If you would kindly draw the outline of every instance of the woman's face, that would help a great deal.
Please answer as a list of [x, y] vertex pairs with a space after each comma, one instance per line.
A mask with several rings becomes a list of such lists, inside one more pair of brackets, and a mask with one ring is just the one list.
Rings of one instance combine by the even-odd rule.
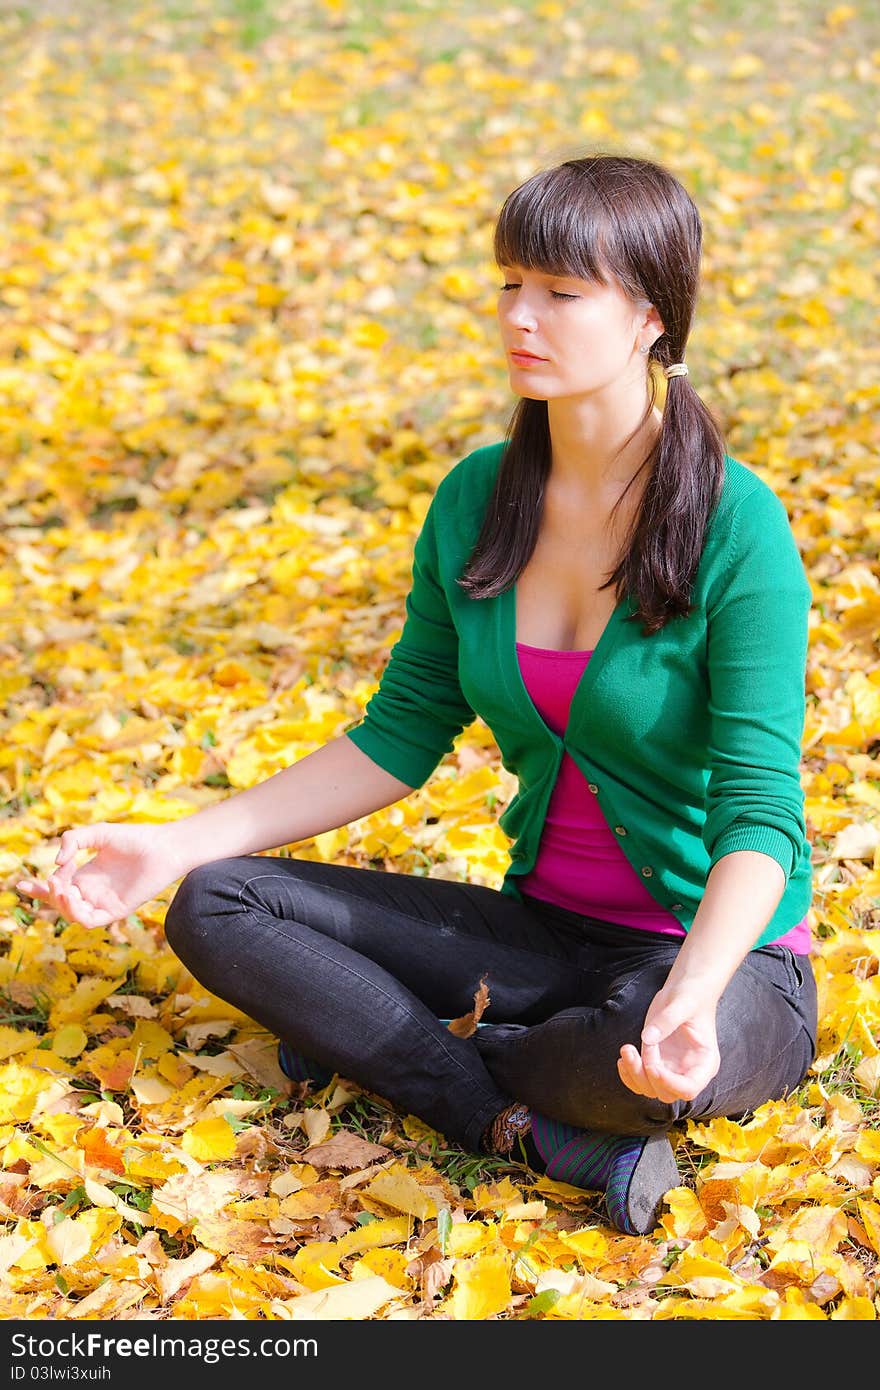
[[639, 352], [641, 346], [648, 347], [664, 331], [654, 306], [633, 303], [615, 282], [607, 284], [506, 265], [499, 267], [505, 282], [498, 295], [498, 319], [513, 391], [523, 397], [545, 400], [590, 396], [624, 380], [645, 381], [648, 356]]

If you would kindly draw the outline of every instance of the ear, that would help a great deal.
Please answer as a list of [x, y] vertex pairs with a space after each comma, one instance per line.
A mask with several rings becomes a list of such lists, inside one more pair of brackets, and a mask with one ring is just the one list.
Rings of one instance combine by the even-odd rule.
[[641, 332], [644, 341], [653, 342], [665, 333], [665, 327], [656, 306], [652, 305], [648, 306], [641, 321]]

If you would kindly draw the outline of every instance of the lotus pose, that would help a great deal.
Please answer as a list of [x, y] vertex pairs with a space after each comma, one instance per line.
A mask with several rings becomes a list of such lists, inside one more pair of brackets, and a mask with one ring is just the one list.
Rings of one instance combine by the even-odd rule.
[[[817, 1008], [810, 950], [811, 859], [799, 776], [810, 590], [782, 501], [745, 463], [732, 458], [684, 363], [699, 284], [702, 224], [693, 200], [672, 172], [650, 161], [604, 153], [538, 171], [506, 196], [495, 223], [500, 338], [516, 403], [504, 437], [461, 458], [438, 485], [416, 541], [404, 626], [360, 722], [266, 781], [169, 825], [96, 823], [67, 830], [48, 881], [21, 879], [17, 887], [84, 925], [105, 926], [180, 879], [165, 918], [167, 941], [195, 978], [279, 1037], [280, 1064], [292, 1078], [346, 1076], [469, 1150], [500, 1155], [604, 1196], [610, 1223], [629, 1234], [653, 1230], [666, 1192], [680, 1182], [671, 1136], [684, 1120], [743, 1115], [800, 1085], [814, 1057]], [[476, 715], [488, 726], [518, 790], [500, 819], [512, 845], [500, 887], [266, 854], [371, 814], [421, 787]], [[447, 1021], [471, 1010], [481, 980], [491, 1001], [472, 1036], [458, 1037]]]

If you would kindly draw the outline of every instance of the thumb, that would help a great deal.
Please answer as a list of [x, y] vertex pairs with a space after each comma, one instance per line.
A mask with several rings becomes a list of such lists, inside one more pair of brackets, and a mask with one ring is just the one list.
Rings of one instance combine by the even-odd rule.
[[641, 1034], [642, 1043], [649, 1046], [660, 1043], [692, 1016], [693, 1010], [692, 1001], [680, 996], [663, 1003], [659, 1008], [649, 1008]]

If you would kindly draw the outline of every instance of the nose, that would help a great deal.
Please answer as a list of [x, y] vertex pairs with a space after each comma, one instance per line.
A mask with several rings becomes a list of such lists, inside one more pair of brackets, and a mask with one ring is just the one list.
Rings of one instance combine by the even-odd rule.
[[522, 289], [516, 291], [516, 296], [509, 304], [504, 306], [507, 320], [512, 327], [525, 331], [534, 331], [537, 326], [536, 315]]

